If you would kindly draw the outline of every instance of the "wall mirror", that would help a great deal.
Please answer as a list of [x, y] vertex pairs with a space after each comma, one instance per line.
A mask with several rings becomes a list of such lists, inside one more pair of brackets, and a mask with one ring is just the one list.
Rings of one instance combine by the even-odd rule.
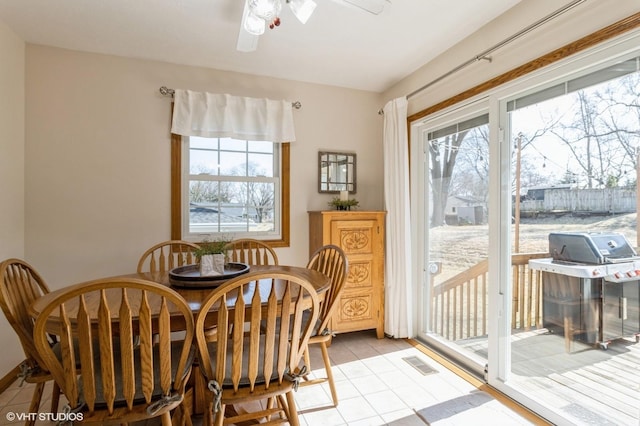
[[341, 191], [348, 191], [351, 193], [356, 193], [356, 153], [332, 152], [319, 152], [319, 164], [318, 168], [319, 172], [319, 193], [338, 193]]

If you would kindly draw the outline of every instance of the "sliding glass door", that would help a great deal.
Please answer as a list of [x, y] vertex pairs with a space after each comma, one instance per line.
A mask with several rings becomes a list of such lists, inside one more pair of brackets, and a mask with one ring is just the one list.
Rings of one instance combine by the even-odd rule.
[[[622, 283], [608, 282], [605, 269], [572, 258], [571, 248], [561, 255], [569, 262], [537, 261], [531, 259], [550, 258], [549, 235], [560, 233], [598, 233], [604, 236], [623, 235], [634, 248], [638, 241], [636, 216], [638, 163], [640, 144], [640, 58], [633, 57], [578, 76], [570, 76], [504, 103], [508, 116], [509, 139], [513, 142], [513, 225], [511, 234], [513, 267], [512, 284], [512, 318], [519, 327], [512, 327], [510, 385], [573, 422], [597, 424], [639, 424], [640, 393], [630, 385], [627, 369], [636, 370], [640, 367], [640, 347], [636, 337], [640, 330], [638, 291], [640, 281], [632, 280]], [[623, 274], [635, 272], [635, 266], [620, 263], [616, 266]]]
[[640, 364], [640, 262], [622, 271], [630, 276], [621, 283], [606, 279], [608, 269], [578, 277], [560, 277], [541, 269], [539, 264], [551, 261], [549, 234], [568, 232], [622, 234], [635, 250], [640, 244], [636, 212], [639, 204], [640, 148], [640, 68], [639, 33], [497, 89], [464, 105], [457, 105], [411, 125], [412, 216], [418, 297], [421, 302], [419, 338], [486, 378], [488, 383], [556, 424], [604, 424], [637, 425], [640, 420], [639, 368]]
[[488, 113], [476, 105], [468, 115], [461, 117], [457, 113], [455, 122], [443, 117], [432, 122], [427, 122], [419, 129], [424, 155], [424, 169], [421, 193], [424, 204], [424, 264], [428, 270], [426, 282], [423, 338], [445, 350], [475, 370], [483, 371], [487, 359], [488, 223], [488, 197], [489, 149]]

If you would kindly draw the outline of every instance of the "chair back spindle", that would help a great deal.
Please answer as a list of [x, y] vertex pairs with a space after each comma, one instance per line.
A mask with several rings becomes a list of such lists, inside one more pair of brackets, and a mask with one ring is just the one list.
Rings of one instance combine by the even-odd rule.
[[317, 250], [311, 257], [307, 265], [308, 269], [316, 270], [328, 276], [331, 280], [331, 285], [322, 302], [319, 318], [319, 322], [317, 330], [317, 334], [323, 333], [328, 329], [331, 316], [337, 307], [340, 295], [342, 294], [348, 274], [348, 261], [344, 252], [340, 247], [333, 245], [326, 245]]
[[236, 239], [227, 244], [225, 248], [227, 255], [229, 261], [243, 263], [250, 265], [278, 265], [278, 258], [274, 250], [267, 243], [254, 239]]
[[[334, 406], [338, 406], [338, 397], [327, 348], [331, 342], [332, 334], [329, 328], [332, 315], [336, 311], [346, 284], [348, 273], [348, 261], [344, 252], [340, 247], [333, 245], [326, 245], [317, 250], [311, 257], [306, 268], [318, 270], [331, 278], [331, 286], [322, 303], [319, 319], [313, 335], [309, 341], [308, 345], [319, 345], [325, 367], [326, 377], [318, 377], [311, 379], [306, 376], [302, 386], [328, 382]], [[309, 346], [304, 353], [305, 364], [310, 372], [311, 362], [309, 352]]]
[[[43, 278], [30, 264], [23, 260], [14, 258], [10, 258], [0, 263], [0, 306], [7, 320], [14, 330], [23, 348], [26, 359], [21, 365], [20, 379], [30, 383], [35, 383], [35, 386], [29, 412], [38, 412], [42, 395], [44, 390], [45, 383], [53, 380], [37, 350], [33, 339], [34, 323], [28, 311], [30, 305], [43, 295], [49, 293], [49, 289]], [[60, 390], [54, 382], [51, 401], [51, 412], [57, 412]], [[50, 344], [55, 344], [55, 338], [49, 335]], [[26, 424], [31, 425], [35, 424], [35, 420], [29, 420]]]
[[[305, 279], [293, 273], [275, 272], [253, 272], [230, 280], [213, 291], [202, 305], [196, 320], [196, 339], [198, 346], [200, 366], [213, 396], [212, 410], [221, 425], [226, 405], [242, 401], [259, 400], [277, 397], [280, 404], [274, 407], [270, 403], [266, 409], [243, 415], [243, 419], [258, 419], [281, 415], [293, 425], [299, 424], [292, 393], [297, 386], [303, 354], [318, 316], [319, 298], [312, 285]], [[213, 342], [206, 334], [207, 327], [216, 326], [217, 332]], [[225, 423], [234, 423], [233, 419], [224, 418]]]
[[[34, 336], [37, 349], [67, 398], [71, 409], [84, 411], [84, 422], [108, 424], [113, 421], [119, 423], [163, 416], [163, 421], [170, 421], [169, 412], [181, 404], [192, 362], [193, 314], [188, 304], [172, 289], [153, 282], [132, 278], [111, 278], [83, 283], [66, 288], [43, 309], [35, 324]], [[55, 354], [45, 338], [52, 326], [60, 337], [60, 358]], [[172, 340], [171, 333], [176, 330], [184, 330], [184, 339]]]
[[186, 241], [176, 240], [171, 240], [156, 244], [143, 253], [138, 263], [137, 272], [165, 273], [176, 267], [197, 263], [193, 251], [199, 247], [197, 244]]

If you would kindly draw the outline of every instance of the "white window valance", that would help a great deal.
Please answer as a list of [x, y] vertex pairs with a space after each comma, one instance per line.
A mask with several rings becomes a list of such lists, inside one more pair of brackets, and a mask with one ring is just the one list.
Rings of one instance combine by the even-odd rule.
[[176, 89], [174, 96], [174, 106], [172, 124], [172, 133], [187, 136], [214, 137], [229, 137], [238, 139], [279, 142], [290, 142], [295, 141], [292, 106], [290, 101], [259, 98], [238, 97], [226, 94], [217, 94]]

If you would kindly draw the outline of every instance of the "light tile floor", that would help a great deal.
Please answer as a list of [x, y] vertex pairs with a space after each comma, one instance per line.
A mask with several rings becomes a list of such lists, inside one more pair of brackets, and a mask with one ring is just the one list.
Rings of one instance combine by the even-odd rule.
[[[301, 416], [301, 424], [309, 426], [370, 425], [384, 425], [403, 426], [488, 424], [497, 425], [534, 425], [532, 418], [512, 409], [457, 375], [425, 354], [405, 340], [375, 339], [375, 333], [369, 331], [337, 335], [329, 349], [340, 403], [336, 408], [332, 406], [328, 384], [300, 388], [295, 396]], [[0, 395], [0, 425], [22, 425], [24, 421], [10, 420], [12, 414], [27, 413], [33, 389], [31, 385], [18, 386], [17, 380], [12, 386]], [[312, 348], [312, 375], [324, 376], [324, 369], [319, 350]], [[434, 371], [425, 375], [403, 358], [416, 357]], [[49, 412], [51, 389], [49, 385], [43, 397], [41, 412]], [[38, 425], [51, 425], [55, 422], [37, 421]], [[199, 419], [194, 419], [194, 423], [199, 424]]]

